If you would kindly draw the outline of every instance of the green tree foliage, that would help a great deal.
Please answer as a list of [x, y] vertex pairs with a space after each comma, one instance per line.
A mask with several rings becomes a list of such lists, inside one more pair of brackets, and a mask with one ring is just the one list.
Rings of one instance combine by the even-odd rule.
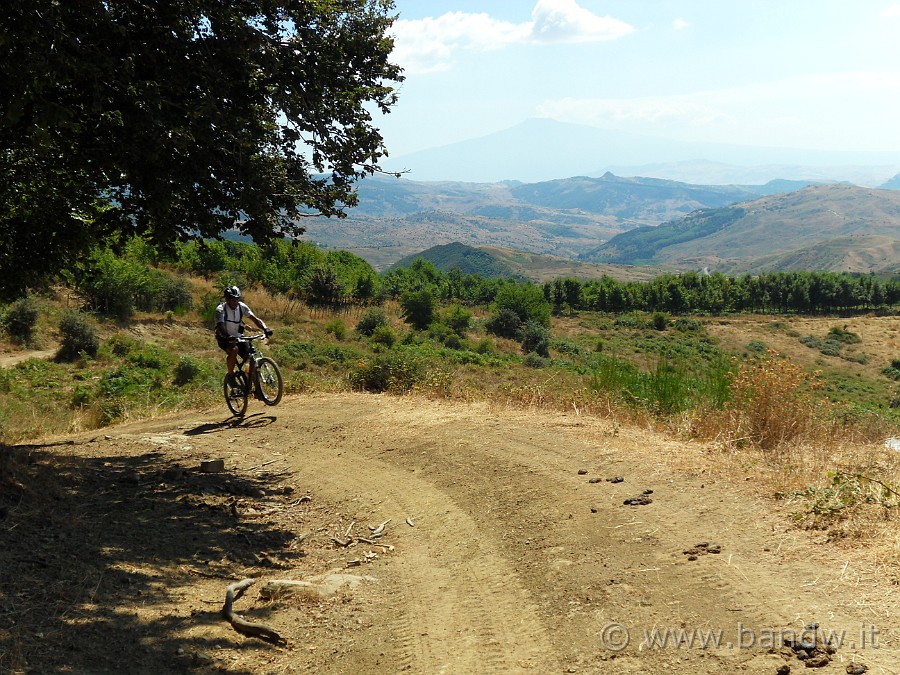
[[400, 302], [402, 313], [404, 320], [417, 330], [425, 330], [434, 319], [434, 298], [430, 290], [425, 289], [418, 291], [411, 291], [404, 293], [401, 297]]
[[394, 44], [388, 35], [394, 11], [392, 0], [293, 0], [222, 2], [216, 0], [135, 2], [59, 2], [55, 0], [12, 0], [0, 6], [0, 176], [0, 280], [0, 294], [11, 296], [70, 263], [96, 242], [117, 231], [147, 234], [159, 246], [194, 237], [214, 237], [233, 226], [260, 242], [282, 233], [299, 233], [297, 210], [338, 216], [355, 203], [354, 181], [375, 170], [386, 153], [380, 133], [373, 125], [372, 111], [390, 112], [402, 71], [388, 60]]
[[530, 283], [509, 283], [503, 285], [497, 292], [494, 302], [495, 308], [498, 312], [505, 309], [515, 313], [522, 324], [533, 321], [548, 328], [550, 324], [551, 306], [545, 298], [542, 288]]

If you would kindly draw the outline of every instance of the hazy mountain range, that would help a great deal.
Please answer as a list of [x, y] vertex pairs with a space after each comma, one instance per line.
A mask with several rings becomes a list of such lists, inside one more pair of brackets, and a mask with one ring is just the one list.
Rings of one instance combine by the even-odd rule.
[[660, 178], [707, 185], [742, 184], [764, 184], [776, 178], [814, 182], [847, 182], [870, 187], [878, 187], [900, 173], [900, 152], [846, 152], [757, 147], [723, 144], [675, 141], [542, 119], [531, 119], [511, 128], [486, 136], [388, 159], [383, 166], [390, 171], [406, 171], [409, 179], [417, 181], [444, 181], [495, 182], [509, 180], [536, 182], [579, 175], [598, 176], [611, 172], [617, 175]]
[[[582, 176], [535, 183], [418, 182], [382, 176], [369, 177], [359, 184], [359, 204], [345, 220], [306, 218], [307, 239], [325, 247], [352, 250], [380, 269], [433, 247], [459, 243], [474, 248], [490, 247], [520, 252], [521, 256], [550, 255], [554, 260], [529, 259], [530, 267], [585, 276], [600, 272], [588, 264], [653, 266], [664, 269], [706, 269], [736, 272], [784, 269], [799, 269], [888, 273], [900, 270], [900, 191], [841, 184], [818, 184], [781, 180], [761, 185], [698, 185], [658, 179], [619, 177], [609, 173], [599, 177]], [[520, 266], [511, 273], [528, 275], [527, 266]]]

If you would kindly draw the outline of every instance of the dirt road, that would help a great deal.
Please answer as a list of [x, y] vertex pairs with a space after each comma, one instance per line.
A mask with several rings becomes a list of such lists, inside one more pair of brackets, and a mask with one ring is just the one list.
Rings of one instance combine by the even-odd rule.
[[[343, 395], [288, 397], [275, 409], [253, 402], [244, 421], [236, 423], [218, 410], [161, 418], [74, 437], [74, 444], [38, 448], [36, 466], [57, 467], [79, 494], [60, 497], [47, 523], [61, 541], [32, 544], [28, 559], [43, 560], [43, 567], [15, 561], [19, 587], [41, 583], [41, 575], [78, 577], [65, 607], [12, 631], [23, 660], [93, 672], [221, 671], [235, 673], [396, 673], [775, 673], [780, 666], [807, 671], [781, 638], [815, 624], [844, 641], [818, 673], [844, 673], [851, 662], [868, 666], [868, 673], [900, 672], [900, 643], [895, 626], [900, 586], [865, 554], [845, 552], [789, 525], [786, 511], [736, 491], [704, 469], [716, 461], [710, 449], [575, 415], [534, 414], [406, 397]], [[286, 639], [280, 646], [241, 636], [218, 616], [226, 585], [245, 576], [259, 579], [234, 606], [250, 620], [266, 622]], [[351, 582], [321, 601], [293, 596], [266, 602], [256, 592], [267, 579], [313, 579], [337, 570]], [[224, 458], [225, 473], [201, 473], [201, 460]], [[35, 527], [23, 517], [18, 534], [24, 546]], [[40, 641], [54, 645], [55, 656], [37, 655]], [[370, 528], [387, 521], [379, 539]], [[0, 522], [9, 531], [16, 513]], [[1, 586], [10, 598], [17, 586]]]

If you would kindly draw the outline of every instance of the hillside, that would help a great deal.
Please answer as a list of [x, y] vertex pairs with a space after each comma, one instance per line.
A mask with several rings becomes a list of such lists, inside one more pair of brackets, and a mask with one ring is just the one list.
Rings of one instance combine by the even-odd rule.
[[440, 270], [446, 272], [458, 267], [464, 274], [475, 274], [486, 277], [502, 276], [526, 279], [540, 283], [563, 277], [583, 279], [597, 279], [605, 275], [621, 281], [649, 280], [660, 273], [661, 269], [628, 265], [604, 264], [595, 264], [549, 255], [545, 255], [506, 248], [486, 246], [476, 248], [455, 242], [447, 245], [438, 245], [403, 258], [390, 268], [407, 267], [417, 258], [422, 258], [432, 263]]
[[343, 219], [305, 218], [308, 239], [324, 247], [351, 250], [380, 269], [433, 246], [459, 242], [471, 246], [495, 246], [573, 259], [585, 255], [618, 234], [642, 225], [656, 225], [703, 208], [715, 208], [767, 194], [774, 189], [798, 187], [787, 183], [756, 186], [701, 186], [657, 179], [623, 178], [608, 174], [599, 178], [577, 177], [531, 184], [439, 182], [426, 183], [381, 176], [368, 177], [358, 185], [359, 204]]
[[702, 267], [731, 272], [771, 270], [809, 269], [825, 271], [888, 272], [896, 270], [900, 264], [900, 192], [865, 188], [843, 184], [810, 186], [794, 192], [775, 195], [718, 209], [704, 209], [656, 228], [642, 227], [617, 236], [581, 258], [594, 262], [664, 265], [685, 269]]

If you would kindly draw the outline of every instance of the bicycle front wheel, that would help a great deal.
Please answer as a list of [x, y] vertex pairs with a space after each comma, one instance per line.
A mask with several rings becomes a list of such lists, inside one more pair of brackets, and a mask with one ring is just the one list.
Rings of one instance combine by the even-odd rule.
[[262, 357], [257, 361], [256, 370], [256, 374], [260, 395], [262, 400], [266, 405], [273, 406], [279, 403], [282, 398], [283, 392], [283, 379], [277, 364], [271, 359], [267, 357]]
[[244, 372], [236, 370], [234, 374], [235, 380], [233, 385], [229, 380], [227, 374], [224, 381], [224, 393], [226, 402], [231, 412], [235, 415], [240, 417], [244, 415], [248, 406], [249, 388], [248, 378]]

